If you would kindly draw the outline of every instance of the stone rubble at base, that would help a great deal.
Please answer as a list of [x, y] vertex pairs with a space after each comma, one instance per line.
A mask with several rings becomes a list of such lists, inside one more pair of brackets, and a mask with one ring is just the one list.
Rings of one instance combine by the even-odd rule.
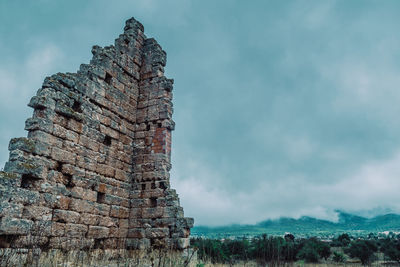
[[193, 225], [193, 218], [185, 218], [176, 193], [170, 186], [169, 171], [171, 167], [171, 132], [174, 128], [172, 101], [173, 80], [165, 77], [166, 54], [155, 40], [145, 36], [143, 26], [132, 18], [127, 21], [123, 33], [115, 41], [115, 45], [102, 48], [96, 45], [92, 49], [93, 57], [89, 64], [82, 64], [77, 73], [59, 73], [46, 78], [42, 86], [28, 104], [34, 109], [32, 118], [27, 119], [25, 128], [28, 132], [28, 138], [14, 138], [9, 143], [10, 156], [0, 177], [0, 247], [25, 248], [34, 246], [59, 249], [79, 249], [92, 248], [113, 249], [117, 248], [132, 249], [164, 248], [183, 249], [189, 246], [190, 229]]

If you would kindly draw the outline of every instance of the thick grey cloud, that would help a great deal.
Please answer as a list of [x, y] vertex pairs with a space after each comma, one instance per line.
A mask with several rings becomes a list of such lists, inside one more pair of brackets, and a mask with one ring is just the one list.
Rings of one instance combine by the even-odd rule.
[[64, 3], [46, 0], [27, 3], [4, 1], [0, 3], [0, 151], [0, 162], [7, 160], [6, 146], [10, 137], [23, 135], [23, 123], [31, 111], [25, 106], [45, 76], [60, 71], [75, 71], [81, 63], [90, 60], [90, 48], [92, 44], [109, 45], [121, 30], [125, 19], [134, 16], [144, 24], [147, 35], [155, 37], [168, 53], [167, 75], [175, 79], [175, 118], [177, 128], [173, 136], [173, 158], [172, 185], [177, 188], [187, 215], [195, 217], [197, 224], [253, 223], [267, 218], [308, 215], [335, 220], [335, 209], [354, 211], [400, 211], [400, 198], [396, 191], [399, 187], [400, 139], [400, 104], [399, 77], [400, 38], [398, 34], [400, 4], [396, 1], [205, 1], [69, 1]]

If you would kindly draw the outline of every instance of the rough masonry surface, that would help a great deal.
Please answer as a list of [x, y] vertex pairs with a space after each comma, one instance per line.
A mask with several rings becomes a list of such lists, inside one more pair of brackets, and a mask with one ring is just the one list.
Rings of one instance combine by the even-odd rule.
[[145, 36], [143, 26], [132, 18], [125, 22], [124, 32], [115, 41], [115, 45], [102, 48], [96, 45], [92, 49], [93, 57], [89, 64], [82, 64], [77, 73], [59, 73], [46, 78], [42, 86], [28, 104], [34, 109], [32, 118], [27, 119], [25, 128], [28, 132], [28, 138], [13, 138], [9, 145], [10, 156], [0, 177], [0, 247], [23, 248], [35, 246], [59, 249], [112, 248], [136, 249], [159, 248], [183, 249], [189, 246], [190, 229], [193, 225], [193, 219], [185, 218], [176, 191], [170, 188], [171, 150], [171, 132], [174, 128], [172, 117], [172, 96], [173, 80], [165, 77], [166, 54], [155, 40]]

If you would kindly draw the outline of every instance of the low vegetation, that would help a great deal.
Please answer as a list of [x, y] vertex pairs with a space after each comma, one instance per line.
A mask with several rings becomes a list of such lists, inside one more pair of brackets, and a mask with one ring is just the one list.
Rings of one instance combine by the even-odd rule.
[[272, 266], [295, 262], [316, 263], [320, 262], [337, 264], [349, 262], [355, 263], [357, 262], [363, 265], [370, 265], [374, 262], [380, 261], [396, 265], [400, 264], [400, 235], [390, 234], [385, 237], [381, 237], [371, 234], [363, 238], [359, 237], [356, 238], [344, 233], [330, 240], [322, 240], [316, 237], [304, 238], [296, 238], [291, 234], [287, 234], [283, 237], [262, 235], [251, 238], [221, 239], [193, 238], [191, 241], [192, 246], [197, 250], [199, 260], [205, 263], [234, 265], [239, 262], [255, 262], [258, 264]]

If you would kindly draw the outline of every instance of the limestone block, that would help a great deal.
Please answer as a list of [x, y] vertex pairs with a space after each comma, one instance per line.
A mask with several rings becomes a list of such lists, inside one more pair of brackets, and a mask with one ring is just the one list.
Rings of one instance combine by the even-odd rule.
[[51, 226], [51, 236], [64, 236], [65, 234], [65, 230], [66, 224], [64, 223], [57, 222], [53, 222]]
[[129, 176], [126, 172], [122, 170], [116, 169], [115, 172], [115, 178], [121, 181], [127, 182], [128, 180], [129, 182]]
[[95, 211], [95, 214], [98, 214], [104, 216], [109, 216], [110, 214], [110, 205], [95, 203], [94, 202], [93, 207]]
[[37, 179], [42, 179], [47, 176], [47, 170], [41, 165], [33, 159], [22, 157], [24, 158], [19, 160], [13, 161], [8, 161], [5, 165], [4, 169], [6, 172], [15, 173], [23, 175], [29, 175], [36, 178]]
[[28, 138], [39, 141], [43, 143], [45, 143], [51, 146], [51, 147], [55, 147], [62, 148], [63, 144], [63, 141], [59, 138], [56, 137], [50, 134], [40, 130], [36, 130], [34, 131], [30, 131], [28, 134]]
[[52, 227], [53, 223], [52, 221], [48, 221], [40, 220], [34, 222], [30, 232], [30, 235], [37, 236], [52, 236]]
[[42, 220], [47, 221], [51, 220], [52, 216], [52, 209], [46, 207], [40, 206], [31, 205], [29, 206], [25, 206], [23, 210], [22, 216], [24, 219], [28, 219], [36, 221], [38, 220]]
[[169, 236], [169, 229], [167, 228], [149, 228], [145, 230], [145, 235], [146, 237], [151, 239], [154, 238], [164, 238]]
[[79, 224], [68, 223], [66, 224], [65, 225], [65, 235], [69, 237], [84, 237], [88, 231], [88, 227], [87, 225]]
[[83, 146], [96, 152], [99, 151], [99, 143], [86, 136], [82, 135], [81, 135], [79, 139], [79, 144]]
[[175, 229], [171, 235], [172, 238], [188, 238], [190, 234], [190, 230], [189, 229], [185, 229], [179, 228], [180, 229]]
[[100, 220], [101, 216], [87, 213], [81, 213], [79, 219], [79, 223], [82, 224], [91, 225], [95, 226], [98, 225]]
[[55, 209], [53, 212], [53, 216], [52, 220], [57, 222], [72, 223], [79, 223], [80, 219], [80, 213], [72, 211], [66, 210]]
[[85, 188], [75, 186], [70, 190], [71, 192], [71, 196], [74, 198], [78, 198], [95, 202], [97, 198], [97, 192], [93, 191], [89, 189], [83, 189]]
[[39, 236], [30, 235], [26, 236], [19, 236], [14, 239], [12, 245], [13, 248], [24, 248], [28, 247], [33, 248], [37, 248], [46, 244], [49, 240], [49, 238], [44, 236]]
[[43, 95], [39, 96], [36, 96], [32, 97], [28, 105], [28, 106], [33, 108], [36, 109], [43, 109], [47, 108], [54, 109], [55, 107], [55, 100], [49, 96]]
[[33, 223], [31, 220], [15, 218], [8, 217], [4, 217], [0, 219], [0, 236], [1, 234], [12, 235], [21, 235], [28, 234], [32, 227]]
[[70, 206], [71, 202], [71, 198], [69, 197], [64, 196], [60, 196], [58, 197], [59, 201], [57, 207], [61, 209], [68, 209]]
[[142, 218], [147, 218], [151, 219], [154, 218], [167, 217], [171, 217], [169, 216], [165, 216], [165, 208], [161, 207], [157, 207], [153, 208], [142, 208], [142, 215], [141, 213]]
[[132, 228], [145, 228], [147, 227], [151, 224], [152, 220], [150, 219], [145, 219], [130, 217], [129, 220], [129, 227]]
[[177, 218], [176, 223], [177, 227], [182, 228], [186, 228], [188, 229], [193, 228], [194, 224], [194, 220], [193, 218], [189, 218], [185, 217], [186, 218]]
[[132, 228], [128, 230], [128, 237], [131, 238], [142, 238], [146, 237], [146, 234], [144, 229], [140, 228]]
[[70, 152], [55, 147], [52, 148], [51, 156], [53, 159], [60, 162], [74, 165], [75, 163], [76, 155]]
[[110, 232], [109, 236], [111, 237], [126, 238], [128, 234], [128, 230], [127, 228], [111, 227], [110, 228], [109, 227], [110, 231]]
[[87, 237], [92, 238], [105, 238], [109, 236], [109, 228], [100, 226], [89, 226], [89, 230], [87, 236]]
[[68, 121], [67, 128], [78, 133], [79, 134], [83, 133], [82, 132], [83, 126], [82, 122], [76, 121], [78, 120], [71, 119], [69, 120]]
[[92, 203], [86, 200], [72, 198], [70, 199], [69, 208], [70, 210], [75, 211], [79, 213], [88, 213], [97, 214], [97, 212], [94, 208]]
[[7, 216], [15, 218], [20, 218], [22, 214], [23, 206], [22, 204], [18, 203], [13, 203], [2, 201], [4, 202], [0, 202], [0, 217], [4, 217]]
[[102, 226], [109, 228], [112, 227], [116, 227], [118, 224], [118, 219], [110, 217], [102, 216], [100, 216], [99, 219], [99, 224], [97, 225]]
[[78, 121], [82, 121], [83, 119], [83, 117], [81, 113], [75, 111], [70, 107], [66, 105], [61, 103], [62, 102], [57, 102], [55, 107], [55, 111], [63, 116], [64, 116], [67, 118], [71, 118]]
[[120, 228], [128, 228], [129, 226], [129, 220], [127, 219], [119, 219], [119, 223], [118, 224]]
[[122, 206], [126, 208], [129, 208], [129, 200], [125, 198], [122, 198], [117, 196], [106, 194], [104, 202], [106, 204], [113, 205], [117, 205]]
[[66, 129], [63, 127], [57, 124], [56, 123], [53, 127], [53, 131], [50, 133], [57, 137], [64, 139], [66, 139]]
[[128, 218], [129, 216], [129, 210], [128, 208], [112, 205], [111, 204], [110, 215], [110, 216], [118, 218]]
[[29, 190], [21, 188], [16, 188], [14, 192], [11, 197], [11, 202], [16, 203], [21, 203], [25, 205], [32, 205], [38, 203], [40, 199], [40, 195], [39, 192]]

